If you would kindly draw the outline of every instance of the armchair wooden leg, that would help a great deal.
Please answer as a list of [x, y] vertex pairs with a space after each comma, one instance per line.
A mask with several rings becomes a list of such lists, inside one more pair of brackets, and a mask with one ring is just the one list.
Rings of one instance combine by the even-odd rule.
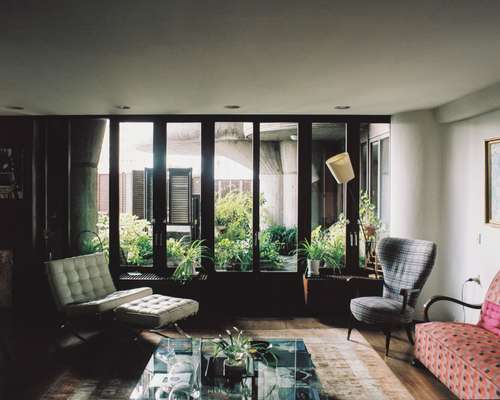
[[348, 313], [350, 314], [348, 326], [348, 332], [347, 339], [349, 342], [351, 334], [354, 324], [354, 318], [351, 312]]
[[411, 345], [414, 345], [414, 341], [412, 332], [412, 328], [411, 323], [410, 323], [406, 325], [406, 332], [408, 337], [409, 343], [410, 341]]
[[384, 331], [385, 337], [386, 335], [385, 346], [385, 356], [387, 357], [389, 354], [389, 349], [391, 337], [391, 329], [389, 328], [385, 328]]

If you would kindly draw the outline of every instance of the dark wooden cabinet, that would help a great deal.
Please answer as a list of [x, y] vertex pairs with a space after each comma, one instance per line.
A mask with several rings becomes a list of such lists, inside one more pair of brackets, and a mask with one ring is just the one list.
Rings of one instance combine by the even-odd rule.
[[365, 296], [382, 296], [383, 280], [379, 279], [359, 276], [335, 275], [330, 275], [314, 277], [303, 276], [304, 295], [304, 299], [307, 311], [314, 315], [335, 315], [344, 316], [348, 315], [349, 309], [349, 305], [351, 298]]

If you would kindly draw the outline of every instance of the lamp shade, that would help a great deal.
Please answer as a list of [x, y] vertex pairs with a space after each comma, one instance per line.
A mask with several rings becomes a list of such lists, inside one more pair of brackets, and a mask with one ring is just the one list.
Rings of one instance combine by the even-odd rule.
[[338, 183], [341, 184], [346, 183], [351, 180], [355, 177], [350, 158], [348, 152], [344, 152], [330, 157], [326, 162], [326, 164]]

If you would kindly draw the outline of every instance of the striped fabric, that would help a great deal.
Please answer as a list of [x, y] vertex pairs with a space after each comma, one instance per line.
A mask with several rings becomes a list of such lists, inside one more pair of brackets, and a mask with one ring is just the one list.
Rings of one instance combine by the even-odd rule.
[[432, 242], [427, 241], [396, 238], [384, 238], [378, 244], [378, 255], [382, 266], [384, 277], [384, 284], [383, 297], [362, 297], [351, 300], [350, 308], [353, 316], [359, 321], [371, 324], [403, 324], [411, 322], [413, 318], [414, 309], [419, 293], [410, 294], [405, 312], [401, 315], [403, 297], [400, 293], [400, 289], [421, 289], [428, 277], [433, 267], [436, 255], [436, 245]]
[[373, 296], [374, 297], [364, 297], [356, 298], [351, 301], [351, 311], [357, 320], [361, 321], [368, 324], [389, 324], [393, 325], [409, 323], [413, 319], [414, 308], [406, 306], [404, 313], [401, 313], [402, 303], [398, 301], [386, 298]]
[[[384, 288], [383, 297], [393, 299], [401, 302], [403, 297], [399, 294], [401, 289], [422, 289], [434, 265], [436, 254], [436, 246], [433, 242], [427, 241], [396, 238], [384, 238], [379, 242], [377, 252], [380, 261], [382, 266], [384, 279]], [[415, 307], [419, 293], [416, 293], [409, 296], [408, 306]]]

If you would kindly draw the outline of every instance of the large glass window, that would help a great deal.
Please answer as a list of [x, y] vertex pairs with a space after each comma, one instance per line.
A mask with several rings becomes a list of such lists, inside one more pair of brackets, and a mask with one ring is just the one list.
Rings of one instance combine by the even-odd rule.
[[[346, 220], [344, 212], [343, 196], [343, 185], [338, 184], [326, 165], [326, 160], [335, 155], [344, 152], [346, 148], [345, 144], [346, 128], [345, 124], [321, 123], [314, 123], [312, 127], [312, 155], [311, 160], [312, 164], [311, 175], [312, 180], [311, 191], [311, 244], [317, 251], [320, 265], [338, 273], [345, 267], [345, 236]], [[308, 259], [314, 256], [312, 254], [308, 254]], [[347, 201], [351, 201], [348, 196]]]
[[120, 216], [119, 223], [120, 255], [121, 263], [126, 265], [153, 266], [153, 230], [152, 226], [153, 218], [153, 185], [153, 123], [122, 122], [119, 126], [119, 202]]
[[379, 196], [380, 200], [379, 209], [379, 216], [383, 224], [388, 228], [390, 224], [390, 141], [388, 136], [380, 140], [380, 186], [379, 190], [380, 194]]
[[281, 271], [292, 272], [297, 271], [297, 230], [298, 206], [298, 125], [294, 123], [261, 123], [260, 128], [260, 231], [259, 242], [261, 271]]
[[253, 264], [253, 124], [240, 122], [215, 123], [214, 195], [215, 199], [215, 268], [219, 271], [251, 271]]
[[194, 240], [200, 239], [201, 188], [200, 182], [201, 174], [201, 123], [168, 123], [166, 129], [166, 160], [167, 186], [167, 237], [166, 242], [167, 264], [170, 268], [178, 266], [185, 250]]
[[[361, 124], [361, 135], [362, 141], [361, 145], [360, 160], [361, 179], [360, 184], [360, 218], [364, 229], [360, 238], [360, 265], [373, 268], [376, 262], [375, 251], [376, 244], [379, 239], [388, 233], [390, 220], [390, 124], [367, 124]], [[366, 170], [368, 179], [363, 179], [363, 174]]]

